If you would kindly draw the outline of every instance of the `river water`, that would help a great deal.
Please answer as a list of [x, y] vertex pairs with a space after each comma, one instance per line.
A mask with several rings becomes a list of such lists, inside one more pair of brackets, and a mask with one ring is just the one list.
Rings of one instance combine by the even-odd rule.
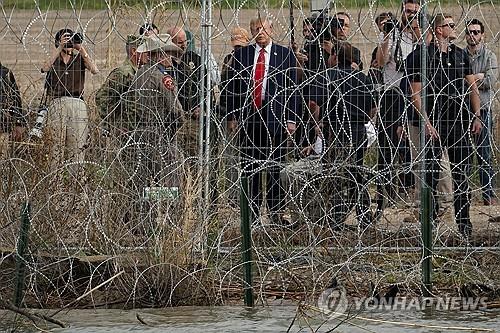
[[[281, 306], [259, 307], [252, 309], [234, 306], [223, 306], [221, 307], [182, 307], [159, 309], [116, 310], [72, 310], [59, 313], [56, 318], [66, 323], [69, 327], [64, 329], [51, 327], [50, 332], [81, 333], [116, 332], [145, 332], [149, 333], [164, 332], [214, 333], [223, 332], [286, 332], [295, 317], [296, 311], [295, 306]], [[360, 318], [353, 319], [337, 328], [334, 332], [376, 332], [391, 333], [420, 332], [468, 332], [451, 327], [469, 328], [471, 333], [474, 329], [482, 329], [474, 332], [500, 330], [500, 310], [473, 311], [437, 312], [427, 311], [381, 312], [359, 313]], [[336, 318], [326, 321], [317, 315], [309, 319], [309, 327], [304, 319], [298, 316], [289, 332], [311, 332], [310, 326], [314, 331], [319, 328], [318, 332], [326, 332], [334, 328], [342, 318]], [[0, 321], [0, 331], [10, 328]], [[423, 326], [404, 326], [403, 322]], [[138, 321], [137, 315], [147, 324], [146, 326]], [[5, 319], [6, 313], [0, 311], [0, 317]], [[389, 323], [380, 321], [395, 321], [401, 324]], [[370, 321], [364, 318], [374, 319], [378, 321]]]

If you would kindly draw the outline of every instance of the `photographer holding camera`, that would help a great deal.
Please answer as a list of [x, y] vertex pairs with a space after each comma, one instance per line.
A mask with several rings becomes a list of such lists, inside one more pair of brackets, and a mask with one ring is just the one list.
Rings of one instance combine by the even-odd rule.
[[[351, 27], [351, 18], [347, 12], [337, 12], [331, 21], [331, 26], [334, 45], [325, 45], [328, 50], [331, 50], [333, 46], [340, 48], [342, 43], [347, 41], [350, 35]], [[363, 70], [363, 64], [361, 60], [361, 52], [357, 47], [351, 46], [352, 48], [353, 54], [351, 66], [354, 69]]]
[[85, 77], [85, 69], [89, 70], [93, 75], [99, 71], [82, 44], [83, 40], [83, 35], [79, 33], [75, 33], [70, 29], [62, 29], [55, 34], [55, 48], [50, 56], [41, 68], [42, 72], [47, 74], [46, 86], [48, 97], [58, 98], [64, 96], [78, 98], [82, 98], [83, 94]]
[[[342, 42], [347, 41], [350, 34], [351, 18], [346, 12], [338, 12], [333, 17], [325, 16], [323, 13], [318, 16], [312, 17], [304, 20], [304, 26], [309, 27], [310, 34], [305, 36], [306, 40], [303, 51], [307, 56], [307, 60], [305, 64], [306, 69], [314, 71], [323, 70], [329, 67], [328, 60], [331, 54], [332, 48]], [[351, 46], [353, 51], [353, 63], [350, 65], [355, 69], [363, 69], [360, 52], [358, 48]]]
[[303, 63], [306, 70], [306, 77], [307, 75], [307, 71], [313, 71], [309, 75], [325, 69], [328, 67], [328, 61], [333, 41], [331, 26], [331, 18], [322, 13], [319, 15], [313, 16], [310, 18], [306, 18], [303, 22], [304, 29], [303, 30], [305, 41], [303, 50], [300, 52], [306, 56], [306, 61]]
[[376, 62], [382, 67], [383, 83], [383, 90], [381, 95], [379, 115], [377, 122], [378, 130], [379, 151], [377, 168], [380, 179], [377, 184], [377, 201], [376, 219], [380, 218], [384, 208], [384, 192], [388, 199], [393, 199], [396, 195], [393, 182], [395, 174], [393, 165], [399, 161], [405, 163], [405, 154], [406, 145], [398, 131], [398, 126], [403, 123], [404, 110], [400, 109], [400, 102], [403, 97], [400, 87], [400, 83], [405, 71], [404, 64], [407, 57], [413, 50], [415, 46], [411, 24], [412, 20], [418, 20], [417, 14], [420, 8], [419, 0], [404, 0], [402, 7], [401, 25], [390, 12], [382, 22], [381, 41], [377, 49]]
[[[306, 148], [316, 141], [317, 137], [321, 137], [321, 126], [318, 121], [319, 120], [320, 110], [316, 100], [321, 99], [323, 96], [315, 96], [316, 86], [323, 84], [326, 79], [326, 69], [337, 65], [329, 62], [332, 49], [340, 48], [340, 43], [346, 41], [350, 33], [350, 18], [347, 13], [341, 12], [332, 17], [328, 16], [323, 12], [318, 15], [308, 18], [303, 21], [303, 33], [305, 40], [303, 51], [296, 53], [298, 62], [302, 64], [303, 75], [299, 76], [304, 83], [302, 92], [307, 102], [307, 109], [303, 116], [303, 120], [306, 127], [304, 137], [300, 140]], [[362, 69], [360, 50], [355, 47], [351, 46], [353, 53], [353, 62], [350, 66], [354, 69]]]
[[[50, 159], [51, 163], [57, 163], [67, 159], [78, 161], [83, 161], [83, 150], [87, 140], [88, 132], [88, 110], [83, 98], [85, 78], [85, 73], [87, 69], [93, 74], [98, 73], [98, 69], [82, 44], [84, 36], [69, 29], [60, 29], [55, 36], [55, 49], [43, 65], [41, 69], [43, 73], [47, 73], [45, 84], [45, 96], [42, 100], [42, 105], [47, 103], [47, 129], [49, 134], [48, 138], [52, 141], [51, 151], [52, 155]], [[48, 133], [44, 133], [46, 139]]]

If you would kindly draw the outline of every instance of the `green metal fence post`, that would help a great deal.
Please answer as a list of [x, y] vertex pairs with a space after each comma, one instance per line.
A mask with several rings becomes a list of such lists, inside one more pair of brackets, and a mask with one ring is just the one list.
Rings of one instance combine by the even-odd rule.
[[244, 274], [244, 300], [246, 306], [253, 307], [254, 303], [252, 280], [252, 252], [250, 220], [250, 212], [248, 198], [248, 179], [246, 175], [241, 176], [240, 208], [241, 216], [242, 249], [242, 254]]
[[[426, 166], [426, 145], [425, 120], [420, 116], [420, 143], [423, 154], [421, 177], [421, 227], [423, 247], [422, 255], [423, 257], [422, 266], [423, 297], [429, 297], [432, 289], [432, 228], [431, 221], [433, 206], [431, 203], [431, 191], [425, 177], [427, 173]], [[421, 71], [422, 75], [421, 90], [421, 108], [427, 113], [427, 96], [426, 92], [427, 82], [427, 46], [425, 42], [427, 34], [428, 26], [426, 6], [425, 1], [421, 7], [421, 27], [424, 32], [421, 50]]]
[[30, 202], [25, 202], [21, 210], [21, 222], [18, 242], [17, 244], [16, 267], [16, 282], [14, 299], [14, 303], [16, 307], [20, 307], [24, 296], [24, 284], [26, 272], [25, 255], [26, 250], [28, 246], [28, 237], [30, 225]]

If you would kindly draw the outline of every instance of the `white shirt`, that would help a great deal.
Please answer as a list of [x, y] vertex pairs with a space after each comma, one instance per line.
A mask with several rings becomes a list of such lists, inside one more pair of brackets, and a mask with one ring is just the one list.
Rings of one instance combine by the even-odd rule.
[[[400, 81], [404, 73], [397, 71], [396, 66], [395, 53], [397, 44], [397, 40], [399, 37], [399, 32], [397, 29], [393, 40], [392, 36], [389, 36], [389, 52], [390, 56], [389, 60], [385, 65], [382, 70], [383, 74], [383, 78], [384, 84], [386, 88], [390, 88], [399, 87]], [[403, 31], [400, 45], [402, 60], [406, 59], [409, 54], [414, 50], [413, 42], [411, 33]], [[382, 32], [379, 39], [382, 41], [385, 35]]]
[[[269, 70], [270, 57], [272, 45], [271, 41], [264, 49], [265, 66], [265, 70], [263, 79], [262, 84], [262, 101], [264, 101], [266, 92], [267, 82], [267, 78]], [[255, 52], [253, 65], [252, 72], [252, 80], [255, 76], [255, 70], [260, 52], [260, 50], [263, 48], [257, 44], [255, 46]]]

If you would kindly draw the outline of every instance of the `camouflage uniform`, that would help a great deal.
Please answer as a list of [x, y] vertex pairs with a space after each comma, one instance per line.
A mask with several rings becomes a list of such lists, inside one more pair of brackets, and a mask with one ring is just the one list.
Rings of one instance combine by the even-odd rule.
[[[110, 152], [107, 158], [114, 172], [110, 174], [113, 178], [113, 182], [122, 183], [118, 187], [130, 189], [134, 186], [130, 181], [137, 168], [137, 163], [138, 151], [131, 143], [133, 139], [133, 133], [131, 132], [135, 127], [133, 110], [128, 105], [127, 100], [130, 96], [130, 90], [136, 73], [138, 69], [136, 65], [127, 57], [121, 66], [112, 70], [104, 83], [96, 93], [95, 100], [98, 111], [101, 118], [101, 127], [107, 136], [106, 141], [106, 150]], [[127, 46], [137, 46], [141, 44], [142, 40], [132, 35], [127, 37]]]
[[104, 129], [111, 133], [127, 129], [131, 129], [135, 126], [130, 121], [132, 117], [127, 111], [125, 99], [127, 98], [127, 94], [135, 76], [137, 69], [129, 59], [125, 60], [121, 66], [112, 70], [102, 87], [97, 91], [95, 99]]
[[131, 87], [131, 93], [134, 97], [132, 98], [130, 106], [136, 128], [144, 129], [153, 128], [156, 130], [167, 130], [171, 135], [182, 121], [182, 106], [177, 97], [177, 84], [175, 80], [175, 74], [173, 68], [166, 68], [159, 64], [150, 62], [137, 71], [134, 81]]
[[[160, 185], [164, 186], [171, 181], [164, 177], [171, 171], [170, 165], [180, 160], [177, 152], [176, 131], [183, 121], [182, 107], [177, 97], [177, 85], [174, 79], [174, 70], [152, 62], [145, 65], [137, 71], [131, 90], [133, 97], [130, 101], [130, 109], [134, 116], [133, 120], [136, 130], [133, 135], [134, 145], [139, 148], [139, 159], [140, 166], [138, 186]], [[179, 182], [175, 178], [172, 182]]]
[[172, 68], [166, 68], [159, 64], [150, 62], [139, 69], [134, 77], [126, 102], [128, 122], [133, 128], [127, 135], [127, 142], [120, 152], [127, 151], [127, 155], [133, 156], [132, 162], [133, 166], [128, 175], [131, 193], [129, 197], [134, 198], [132, 219], [140, 219], [131, 224], [135, 228], [144, 228], [147, 232], [156, 222], [159, 207], [150, 200], [146, 200], [146, 187], [180, 187], [179, 169], [177, 165], [181, 160], [177, 151], [176, 130], [182, 122], [181, 106], [177, 98], [177, 89]]
[[[132, 129], [136, 126], [132, 121], [133, 117], [127, 109], [127, 105], [126, 100], [135, 75], [137, 71], [137, 66], [132, 63], [128, 57], [121, 66], [112, 70], [102, 87], [97, 91], [95, 99], [102, 122], [103, 128], [111, 134], [116, 134]], [[127, 41], [127, 45], [138, 46], [142, 40], [134, 36], [128, 36]]]

